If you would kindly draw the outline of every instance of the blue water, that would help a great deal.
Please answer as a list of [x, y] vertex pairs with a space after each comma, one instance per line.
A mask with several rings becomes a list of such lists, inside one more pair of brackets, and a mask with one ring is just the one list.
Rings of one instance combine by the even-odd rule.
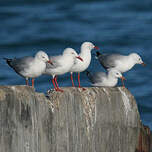
[[[100, 52], [108, 53], [112, 52], [124, 54], [128, 54], [132, 52], [136, 52], [140, 54], [147, 65], [145, 68], [140, 65], [137, 65], [130, 71], [124, 74], [127, 79], [126, 86], [136, 98], [143, 123], [150, 126], [152, 130], [152, 78], [152, 5], [152, 1], [148, 0], [143, 1], [137, 0], [129, 0], [125, 1], [119, 0], [115, 1], [109, 0], [92, 0], [56, 1], [51, 1], [45, 0], [41, 1], [35, 0], [28, 1], [20, 0], [6, 0], [4, 1], [0, 0], [0, 76], [0, 85], [14, 85], [25, 84], [24, 79], [16, 74], [2, 59], [2, 57], [20, 57], [29, 55], [33, 55], [39, 50], [43, 50], [49, 54], [52, 55], [60, 54], [65, 47], [74, 47], [78, 52], [82, 42], [87, 41], [92, 41], [93, 43], [101, 48]], [[35, 87], [37, 91], [45, 92], [49, 89], [53, 87], [49, 80], [52, 77], [46, 76], [42, 76], [37, 78], [35, 83]], [[94, 71], [99, 71], [103, 70], [96, 59], [94, 57], [95, 51], [92, 51], [92, 61], [89, 70]], [[70, 76], [67, 74], [59, 77], [59, 86], [71, 86]], [[84, 72], [81, 75], [81, 84], [84, 86], [89, 86], [89, 82]]]

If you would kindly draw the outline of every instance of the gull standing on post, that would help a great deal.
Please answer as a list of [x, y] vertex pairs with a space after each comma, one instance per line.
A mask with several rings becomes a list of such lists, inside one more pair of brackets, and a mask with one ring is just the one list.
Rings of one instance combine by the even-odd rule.
[[[80, 72], [82, 72], [86, 70], [89, 66], [91, 61], [91, 50], [94, 49], [99, 49], [98, 47], [94, 46], [94, 44], [90, 42], [85, 42], [83, 43], [82, 43], [81, 47], [81, 51], [79, 55], [83, 60], [83, 62], [82, 62], [78, 60], [76, 60], [76, 62], [72, 67], [69, 72], [71, 73], [71, 77], [72, 85], [74, 88], [73, 75], [72, 77], [73, 72], [78, 72], [78, 78], [79, 88], [81, 88], [80, 83]], [[84, 87], [83, 89], [85, 90]]]
[[92, 84], [90, 85], [94, 86], [98, 86], [99, 88], [99, 86], [112, 87], [116, 86], [118, 82], [118, 78], [120, 78], [124, 80], [125, 80], [125, 79], [119, 71], [115, 69], [109, 69], [107, 73], [103, 72], [97, 72], [92, 74], [88, 71], [87, 70], [87, 75]]
[[44, 73], [44, 74], [51, 75], [52, 75], [53, 79], [52, 80], [53, 85], [56, 91], [60, 91], [63, 92], [63, 90], [59, 88], [57, 81], [57, 75], [62, 75], [68, 72], [69, 72], [69, 71], [73, 65], [77, 60], [80, 60], [80, 62], [83, 62], [83, 59], [79, 56], [78, 55], [74, 49], [70, 48], [66, 48], [63, 53], [62, 55], [50, 57], [50, 60], [54, 63], [51, 65], [52, 64], [47, 64], [46, 69]]
[[28, 79], [31, 78], [32, 78], [32, 87], [34, 87], [34, 78], [38, 77], [38, 76], [42, 75], [43, 71], [44, 72], [46, 68], [46, 63], [48, 62], [49, 64], [52, 63], [49, 59], [48, 55], [44, 52], [42, 51], [40, 51], [36, 53], [35, 57], [28, 56], [20, 58], [16, 58], [12, 59], [4, 58], [9, 66], [15, 70], [15, 72], [26, 79], [26, 85], [30, 85], [28, 83]]
[[[101, 54], [100, 52], [96, 52], [98, 60], [103, 67], [107, 70], [107, 69], [114, 68], [121, 72], [122, 73], [129, 71], [135, 64], [143, 64], [141, 65], [145, 66], [145, 64], [142, 60], [140, 56], [136, 53], [132, 53], [128, 55], [112, 54]], [[122, 78], [122, 83], [124, 87], [124, 83]]]

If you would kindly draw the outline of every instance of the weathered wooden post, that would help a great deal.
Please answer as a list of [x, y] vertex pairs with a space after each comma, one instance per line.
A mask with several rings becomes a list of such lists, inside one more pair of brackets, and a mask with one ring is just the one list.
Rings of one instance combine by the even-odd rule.
[[32, 88], [25, 86], [1, 86], [0, 89], [0, 152], [135, 152], [135, 150], [138, 145], [138, 139], [141, 126], [140, 118], [135, 100], [128, 90], [120, 87], [114, 88], [103, 88], [105, 87], [97, 88], [88, 88], [84, 91], [74, 88], [64, 88], [64, 93], [56, 92], [51, 92], [46, 98], [44, 94], [35, 92]]

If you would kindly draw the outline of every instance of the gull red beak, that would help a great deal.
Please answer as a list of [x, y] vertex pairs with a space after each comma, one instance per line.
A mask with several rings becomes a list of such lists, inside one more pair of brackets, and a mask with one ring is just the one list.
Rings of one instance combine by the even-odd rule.
[[99, 50], [100, 48], [96, 46], [95, 45], [94, 49]]
[[143, 61], [142, 64], [141, 62], [142, 66], [146, 66], [146, 65]]
[[83, 62], [83, 59], [79, 56], [75, 57], [77, 58]]
[[121, 80], [125, 80], [127, 79], [123, 76], [119, 78], [123, 79]]
[[53, 65], [52, 61], [48, 60], [50, 61], [46, 61], [49, 63]]

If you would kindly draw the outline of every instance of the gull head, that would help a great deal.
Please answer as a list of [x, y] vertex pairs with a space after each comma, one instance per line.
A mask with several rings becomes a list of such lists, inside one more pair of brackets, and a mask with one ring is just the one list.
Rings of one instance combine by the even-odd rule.
[[50, 61], [48, 56], [44, 51], [40, 51], [36, 53], [35, 58], [40, 60], [46, 63], [46, 62], [50, 63]]
[[131, 53], [130, 55], [133, 60], [135, 64], [143, 64], [141, 65], [145, 66], [145, 64], [142, 60], [140, 56], [136, 53]]
[[63, 55], [69, 55], [73, 57], [75, 60], [76, 58], [82, 61], [84, 60], [79, 56], [78, 55], [76, 51], [74, 49], [70, 48], [66, 48], [63, 53]]
[[64, 48], [63, 55], [67, 54], [73, 56], [77, 56], [78, 55], [74, 49], [70, 48], [66, 48], [65, 50]]
[[99, 48], [92, 43], [90, 42], [84, 42], [83, 44], [82, 42], [81, 49], [82, 50], [87, 50], [92, 51], [90, 50], [95, 49], [99, 50]]
[[108, 72], [108, 74], [116, 78], [120, 78], [124, 80], [125, 80], [125, 77], [122, 76], [121, 72], [115, 69], [109, 69]]

